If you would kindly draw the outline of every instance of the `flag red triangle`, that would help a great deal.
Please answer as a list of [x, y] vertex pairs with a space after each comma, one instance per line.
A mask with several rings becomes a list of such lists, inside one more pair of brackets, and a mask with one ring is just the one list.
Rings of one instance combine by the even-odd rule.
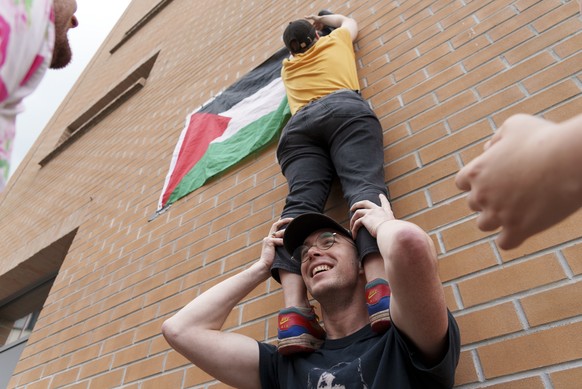
[[185, 176], [201, 158], [207, 150], [211, 141], [221, 136], [225, 131], [231, 118], [209, 113], [194, 113], [190, 117], [187, 131], [183, 140], [173, 173], [171, 177], [166, 191], [163, 197], [163, 202], [165, 203], [175, 188]]

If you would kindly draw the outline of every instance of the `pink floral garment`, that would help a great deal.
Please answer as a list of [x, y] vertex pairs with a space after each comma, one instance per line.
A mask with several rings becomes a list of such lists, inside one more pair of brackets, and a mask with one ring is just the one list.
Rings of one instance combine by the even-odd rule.
[[0, 0], [0, 192], [5, 186], [9, 171], [9, 164], [15, 132], [16, 115], [22, 111], [21, 101], [37, 87], [49, 66], [52, 56], [54, 41], [54, 23], [53, 4], [52, 0]]

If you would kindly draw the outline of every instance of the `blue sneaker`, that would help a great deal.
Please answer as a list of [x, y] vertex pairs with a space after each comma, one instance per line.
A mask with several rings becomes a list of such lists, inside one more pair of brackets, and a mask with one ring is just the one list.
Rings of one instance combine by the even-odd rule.
[[390, 307], [390, 297], [391, 293], [390, 288], [386, 280], [378, 278], [366, 284], [365, 290], [369, 316], [372, 330], [377, 333], [382, 333], [388, 330], [391, 324], [391, 320], [389, 311]]
[[313, 307], [309, 308], [302, 308], [290, 307], [280, 311], [278, 317], [278, 352], [283, 355], [288, 355], [303, 352], [312, 352], [318, 349], [322, 344], [326, 334], [322, 327], [319, 324], [318, 319]]

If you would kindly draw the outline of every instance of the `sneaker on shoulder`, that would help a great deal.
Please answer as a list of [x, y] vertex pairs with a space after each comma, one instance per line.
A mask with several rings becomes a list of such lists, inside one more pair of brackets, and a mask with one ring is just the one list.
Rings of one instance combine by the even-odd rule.
[[313, 307], [307, 308], [290, 307], [280, 310], [278, 317], [278, 352], [283, 355], [288, 355], [305, 352], [312, 352], [316, 350], [321, 346], [326, 335], [319, 323]]
[[391, 324], [391, 320], [389, 311], [390, 307], [390, 298], [391, 292], [387, 281], [381, 278], [377, 278], [366, 285], [365, 290], [369, 316], [372, 330], [377, 333], [383, 333], [388, 330]]

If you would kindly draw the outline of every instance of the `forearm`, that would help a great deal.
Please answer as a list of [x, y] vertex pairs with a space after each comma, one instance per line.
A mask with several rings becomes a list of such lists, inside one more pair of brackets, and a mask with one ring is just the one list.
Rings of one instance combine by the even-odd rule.
[[164, 327], [175, 331], [190, 330], [194, 328], [217, 330], [221, 328], [229, 314], [235, 306], [238, 303], [257, 286], [264, 281], [270, 276], [269, 271], [262, 263], [256, 262], [250, 267], [216, 285], [196, 298], [164, 323]]
[[235, 332], [221, 331], [222, 326], [235, 305], [261, 283], [270, 278], [270, 270], [275, 254], [275, 247], [282, 245], [283, 231], [279, 229], [292, 219], [281, 219], [273, 224], [267, 237], [264, 238], [260, 258], [247, 269], [221, 282], [196, 298], [163, 324], [162, 329], [163, 335], [171, 346], [201, 369], [228, 385], [243, 389], [260, 387], [259, 360], [259, 348], [256, 339]]
[[237, 303], [270, 275], [269, 269], [259, 260], [249, 268], [231, 277], [216, 285], [195, 299], [163, 324], [162, 329], [163, 335], [171, 346], [197, 366], [214, 377], [231, 386], [239, 388], [254, 388], [259, 387], [259, 351], [256, 341], [249, 337], [236, 333], [220, 331], [227, 317]]
[[331, 15], [324, 15], [319, 18], [319, 21], [324, 24], [328, 26], [337, 28], [342, 26], [345, 23], [349, 21], [353, 21], [354, 20], [350, 18], [343, 15], [337, 14], [333, 14]]

